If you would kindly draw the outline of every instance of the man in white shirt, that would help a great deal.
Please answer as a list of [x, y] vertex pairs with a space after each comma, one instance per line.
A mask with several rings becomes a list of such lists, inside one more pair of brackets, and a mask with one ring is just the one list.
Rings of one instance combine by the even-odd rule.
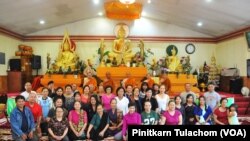
[[35, 93], [36, 95], [36, 92], [34, 91], [32, 91], [32, 86], [30, 82], [26, 82], [25, 85], [25, 91], [20, 94], [20, 95], [24, 96], [26, 101], [27, 101], [30, 93]]
[[215, 110], [218, 106], [220, 102], [221, 97], [216, 91], [215, 93], [215, 89], [214, 91], [215, 87], [213, 83], [210, 83], [208, 86], [208, 90], [205, 94], [204, 92], [204, 96], [206, 99], [206, 104], [212, 108], [212, 110]]
[[186, 83], [185, 86], [185, 91], [180, 94], [181, 99], [183, 104], [186, 103], [186, 97], [188, 94], [192, 94], [194, 99], [194, 103], [196, 100], [196, 94], [195, 93], [191, 91], [192, 87], [193, 86], [189, 83]]

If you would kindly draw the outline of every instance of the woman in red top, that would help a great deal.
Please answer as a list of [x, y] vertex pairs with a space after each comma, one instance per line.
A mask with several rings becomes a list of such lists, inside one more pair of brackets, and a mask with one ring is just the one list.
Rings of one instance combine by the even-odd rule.
[[227, 98], [222, 98], [220, 101], [221, 106], [215, 109], [214, 114], [214, 120], [216, 125], [228, 125], [228, 121], [227, 108], [226, 106], [228, 101]]

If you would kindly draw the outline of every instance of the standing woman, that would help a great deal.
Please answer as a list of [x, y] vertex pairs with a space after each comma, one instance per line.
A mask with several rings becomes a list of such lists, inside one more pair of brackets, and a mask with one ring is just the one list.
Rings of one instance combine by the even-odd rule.
[[170, 125], [182, 125], [182, 116], [180, 111], [176, 110], [175, 103], [175, 101], [171, 100], [170, 102], [169, 100], [168, 106], [168, 110], [164, 112], [161, 119], [161, 123], [159, 124], [165, 125], [163, 124]]
[[[148, 101], [151, 103], [151, 110], [156, 111], [158, 109], [158, 105], [157, 100], [153, 97], [152, 96], [153, 91], [151, 90], [153, 89], [149, 88], [146, 90], [146, 95], [144, 99], [142, 99], [142, 105], [145, 105], [145, 102]], [[143, 112], [145, 110], [144, 107], [146, 106], [143, 106]]]
[[130, 103], [135, 103], [136, 107], [136, 112], [138, 112], [140, 114], [142, 111], [142, 100], [140, 96], [139, 98], [139, 94], [140, 90], [138, 87], [136, 87], [133, 89], [133, 93], [131, 97], [130, 98]]
[[57, 98], [62, 98], [64, 104], [65, 102], [65, 98], [63, 94], [63, 90], [64, 91], [62, 87], [58, 87], [55, 92], [57, 93], [53, 93], [51, 97], [53, 100], [54, 103]]
[[104, 112], [103, 106], [100, 104], [98, 105], [97, 106], [97, 112], [93, 117], [89, 125], [87, 133], [87, 138], [90, 139], [94, 140], [94, 141], [98, 140], [102, 140], [108, 136], [106, 130], [107, 132], [107, 130], [109, 126], [109, 119], [108, 114]]
[[52, 118], [49, 122], [48, 127], [48, 131], [50, 135], [50, 141], [59, 141], [57, 140], [64, 141], [69, 141], [68, 136], [67, 138], [68, 128], [68, 122], [67, 118], [63, 117], [64, 111], [62, 107], [57, 107], [56, 110], [56, 116]]
[[182, 103], [182, 100], [180, 96], [177, 96], [174, 98], [175, 102], [175, 109], [181, 112], [182, 116], [182, 123], [183, 121], [182, 125], [184, 125], [185, 115], [185, 108]]
[[48, 123], [52, 117], [53, 118], [56, 114], [56, 108], [58, 107], [62, 107], [64, 111], [63, 113], [65, 114], [62, 116], [67, 117], [68, 113], [68, 111], [64, 108], [63, 107], [63, 99], [59, 97], [57, 98], [56, 98], [54, 103], [54, 107], [49, 110], [48, 116], [46, 120], [47, 120]]
[[142, 98], [145, 98], [146, 94], [146, 91], [149, 87], [147, 82], [142, 82], [139, 96]]
[[90, 87], [87, 85], [85, 85], [83, 88], [83, 94], [81, 95], [81, 99], [82, 103], [86, 104], [90, 101], [88, 101], [89, 99]]
[[222, 98], [220, 101], [220, 105], [221, 103], [220, 107], [216, 108], [214, 112], [214, 120], [216, 125], [227, 125], [229, 124], [228, 119], [227, 108], [226, 106], [228, 101], [227, 98]]
[[110, 105], [110, 101], [114, 98], [115, 98], [115, 95], [111, 92], [113, 91], [111, 86], [107, 86], [106, 88], [105, 86], [105, 94], [102, 95], [101, 100], [101, 101], [103, 105], [105, 110], [107, 111], [111, 109]]
[[159, 89], [159, 85], [155, 83], [153, 85], [153, 89], [152, 87], [153, 91], [152, 96], [155, 97], [155, 95], [159, 94], [160, 93]]
[[42, 97], [39, 97], [38, 99], [38, 103], [42, 108], [42, 113], [41, 126], [40, 124], [42, 132], [43, 133], [47, 133], [45, 134], [49, 133], [47, 131], [48, 126], [47, 128], [48, 125], [46, 120], [48, 116], [49, 110], [53, 107], [53, 103], [52, 99], [48, 96], [49, 92], [49, 89], [44, 87], [42, 90]]
[[82, 109], [81, 108], [81, 102], [79, 101], [75, 101], [74, 104], [74, 110], [71, 110], [69, 113], [68, 120], [69, 118], [69, 125], [71, 130], [70, 139], [73, 140], [83, 140], [87, 137], [86, 136], [84, 132], [87, 126], [88, 122], [87, 117], [87, 113]]
[[192, 94], [188, 94], [186, 98], [186, 103], [184, 104], [185, 110], [185, 125], [195, 125], [196, 121], [195, 123], [195, 117], [194, 110], [196, 106], [194, 103], [194, 98]]
[[128, 106], [129, 102], [128, 98], [124, 96], [125, 92], [125, 89], [122, 87], [118, 87], [116, 91], [117, 95], [118, 96], [114, 98], [117, 100], [117, 109], [121, 110], [122, 112], [123, 110], [123, 115], [127, 114], [128, 112]]
[[206, 101], [204, 96], [200, 96], [199, 99], [199, 105], [197, 106], [196, 107], [194, 111], [196, 118], [196, 125], [211, 125], [212, 110], [211, 107], [206, 104]]
[[155, 96], [155, 97], [157, 101], [160, 112], [166, 111], [167, 106], [165, 105], [167, 105], [169, 101], [169, 97], [165, 92], [166, 90], [165, 85], [161, 85], [160, 88], [160, 93]]

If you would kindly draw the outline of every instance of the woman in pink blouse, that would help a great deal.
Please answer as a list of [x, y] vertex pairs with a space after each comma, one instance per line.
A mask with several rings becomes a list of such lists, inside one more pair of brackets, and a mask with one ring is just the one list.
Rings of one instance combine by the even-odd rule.
[[163, 124], [168, 125], [182, 125], [182, 116], [181, 112], [175, 109], [175, 101], [171, 100], [170, 102], [169, 100], [168, 106], [168, 110], [164, 112], [161, 118], [161, 123], [159, 124], [165, 125]]
[[71, 110], [69, 113], [68, 120], [69, 118], [69, 123], [71, 131], [70, 136], [70, 140], [83, 140], [87, 137], [86, 136], [84, 132], [85, 128], [86, 130], [87, 124], [87, 113], [83, 110], [81, 108], [81, 103], [82, 102], [76, 101], [74, 103], [74, 110]]
[[110, 103], [113, 98], [115, 98], [115, 96], [112, 92], [112, 87], [111, 86], [107, 86], [106, 88], [105, 86], [105, 94], [102, 95], [101, 100], [105, 110], [107, 111], [111, 109]]

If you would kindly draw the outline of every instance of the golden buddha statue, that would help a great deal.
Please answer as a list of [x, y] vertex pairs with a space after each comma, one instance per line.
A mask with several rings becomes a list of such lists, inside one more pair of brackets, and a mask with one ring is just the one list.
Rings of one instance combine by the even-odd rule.
[[171, 55], [169, 56], [168, 57], [166, 61], [167, 61], [166, 63], [168, 64], [168, 68], [170, 71], [171, 72], [180, 72], [182, 71], [182, 67], [180, 61], [180, 59], [176, 56], [177, 52], [176, 47], [173, 47], [171, 50]]
[[108, 55], [111, 61], [114, 57], [115, 57], [119, 65], [121, 63], [122, 59], [126, 62], [124, 63], [130, 62], [133, 56], [134, 56], [132, 52], [131, 41], [124, 36], [126, 36], [126, 32], [123, 26], [124, 25], [121, 25], [118, 31], [117, 37], [118, 38], [113, 41], [113, 45], [112, 50]]
[[63, 69], [68, 69], [70, 67], [71, 69], [75, 69], [76, 62], [78, 57], [75, 52], [75, 46], [74, 42], [71, 41], [67, 32], [66, 32], [64, 36], [64, 38], [60, 48], [60, 50], [57, 60], [56, 58], [55, 64], [57, 69], [61, 67]]

